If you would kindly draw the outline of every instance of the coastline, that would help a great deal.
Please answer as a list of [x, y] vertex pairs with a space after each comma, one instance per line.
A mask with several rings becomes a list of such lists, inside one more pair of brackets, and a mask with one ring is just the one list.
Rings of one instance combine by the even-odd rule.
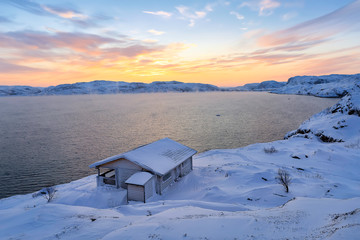
[[[185, 234], [197, 238], [228, 238], [253, 236], [264, 239], [269, 239], [285, 237], [296, 238], [317, 237], [321, 239], [329, 237], [336, 239], [343, 237], [350, 238], [356, 236], [359, 226], [360, 211], [355, 210], [360, 208], [359, 182], [358, 171], [360, 167], [360, 94], [354, 93], [341, 99], [339, 103], [314, 115], [295, 130], [287, 134], [287, 140], [253, 144], [246, 147], [235, 149], [212, 150], [198, 154], [194, 161], [194, 171], [174, 185], [163, 195], [153, 197], [148, 204], [132, 203], [128, 205], [120, 205], [116, 200], [116, 193], [110, 189], [97, 189], [93, 175], [70, 183], [56, 186], [58, 192], [53, 202], [47, 203], [41, 198], [32, 198], [31, 194], [14, 196], [0, 200], [0, 224], [7, 229], [2, 231], [2, 235], [8, 238], [30, 239], [35, 237], [45, 239], [53, 237], [85, 239], [115, 239], [121, 236], [130, 239], [136, 239], [154, 236], [166, 239], [170, 237], [168, 229], [172, 229], [177, 239], [183, 238]], [[289, 172], [292, 180], [288, 194], [276, 180], [277, 169], [284, 169]], [[343, 141], [322, 141], [325, 139], [334, 139]], [[284, 229], [281, 234], [275, 232], [279, 228]], [[327, 137], [323, 139], [319, 133]], [[268, 226], [260, 230], [264, 224]], [[103, 229], [104, 224], [109, 227]]]

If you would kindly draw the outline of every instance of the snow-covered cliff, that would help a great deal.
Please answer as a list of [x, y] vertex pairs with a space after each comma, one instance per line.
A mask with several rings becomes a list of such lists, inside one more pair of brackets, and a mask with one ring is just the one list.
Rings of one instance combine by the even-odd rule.
[[360, 92], [358, 91], [344, 97], [335, 105], [316, 114], [306, 121], [296, 130], [289, 132], [285, 137], [286, 139], [292, 137], [317, 138], [321, 141], [326, 142], [348, 142], [359, 145], [360, 127]]
[[289, 79], [285, 86], [272, 91], [272, 93], [284, 94], [288, 94], [309, 95], [320, 97], [342, 97], [349, 93], [357, 91], [360, 87], [360, 74], [349, 75], [333, 74], [332, 75], [316, 76], [299, 76], [293, 77]]

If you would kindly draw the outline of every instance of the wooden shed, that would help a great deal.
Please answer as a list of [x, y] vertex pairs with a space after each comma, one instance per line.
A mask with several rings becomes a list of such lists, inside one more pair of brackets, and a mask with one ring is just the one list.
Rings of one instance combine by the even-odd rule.
[[154, 187], [154, 175], [148, 172], [138, 172], [134, 174], [130, 177], [130, 178], [126, 180], [127, 188], [127, 200], [130, 201], [142, 201], [145, 203], [147, 199], [153, 196]]
[[[135, 189], [142, 190], [145, 194], [145, 200], [151, 196], [146, 195], [149, 191], [146, 190], [146, 182], [142, 185], [131, 183], [131, 177], [140, 172], [146, 172], [153, 175], [153, 179], [155, 191], [158, 194], [162, 194], [163, 191], [177, 179], [187, 175], [193, 168], [192, 159], [193, 155], [195, 155], [197, 151], [168, 138], [164, 138], [154, 142], [134, 149], [130, 151], [101, 160], [90, 165], [90, 168], [95, 168], [98, 170], [97, 183], [98, 186], [113, 186], [117, 188], [124, 188], [129, 190], [130, 186], [130, 199], [140, 199], [136, 194], [134, 195]], [[143, 191], [139, 186], [144, 187]], [[141, 201], [144, 201], [142, 197]]]

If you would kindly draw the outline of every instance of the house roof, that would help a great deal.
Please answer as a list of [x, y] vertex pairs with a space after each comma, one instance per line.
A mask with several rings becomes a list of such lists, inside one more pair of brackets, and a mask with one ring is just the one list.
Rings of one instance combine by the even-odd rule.
[[148, 182], [154, 175], [148, 172], [137, 172], [134, 174], [124, 182], [127, 184], [130, 184], [144, 186], [146, 182]]
[[127, 152], [107, 158], [97, 162], [90, 165], [90, 168], [98, 167], [109, 162], [124, 158], [144, 168], [161, 176], [165, 174], [183, 162], [190, 157], [194, 155], [197, 151], [175, 141], [169, 138], [164, 138], [149, 144], [139, 147]]

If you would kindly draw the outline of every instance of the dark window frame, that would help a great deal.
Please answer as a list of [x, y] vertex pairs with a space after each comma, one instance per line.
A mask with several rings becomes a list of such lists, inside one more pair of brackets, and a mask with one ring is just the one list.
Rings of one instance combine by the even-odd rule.
[[162, 177], [162, 181], [165, 182], [171, 178], [172, 176], [171, 171], [169, 172]]

